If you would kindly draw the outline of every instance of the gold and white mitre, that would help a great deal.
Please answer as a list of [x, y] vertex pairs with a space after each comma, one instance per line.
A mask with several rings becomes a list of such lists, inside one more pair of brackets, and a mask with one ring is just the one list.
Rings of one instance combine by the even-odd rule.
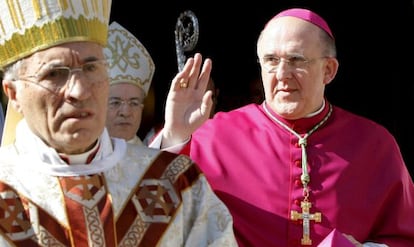
[[29, 55], [37, 51], [56, 45], [73, 41], [94, 41], [106, 46], [108, 25], [111, 5], [111, 0], [22, 0], [16, 1], [4, 0], [0, 0], [0, 68]]
[[[112, 0], [22, 0], [16, 1], [4, 0], [0, 0], [0, 69], [36, 52], [60, 44], [77, 41], [91, 41], [106, 46], [110, 13]], [[16, 123], [22, 116], [11, 108], [9, 103], [7, 110], [5, 124], [3, 132], [2, 145], [12, 142], [14, 140]]]
[[110, 84], [123, 83], [131, 83], [143, 89], [147, 96], [151, 84], [155, 69], [155, 65], [149, 53], [142, 43], [132, 34], [126, 29], [116, 22], [112, 22], [109, 26], [108, 37], [108, 44], [104, 51], [107, 59], [110, 63]]

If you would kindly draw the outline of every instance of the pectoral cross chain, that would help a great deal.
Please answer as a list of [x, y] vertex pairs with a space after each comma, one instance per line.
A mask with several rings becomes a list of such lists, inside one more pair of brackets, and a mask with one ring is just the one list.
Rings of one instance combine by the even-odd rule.
[[291, 219], [293, 220], [297, 220], [302, 219], [303, 223], [302, 222], [303, 228], [303, 236], [301, 240], [301, 244], [304, 245], [310, 245], [312, 244], [312, 240], [310, 238], [310, 220], [314, 220], [316, 222], [321, 222], [321, 213], [319, 212], [313, 213], [315, 214], [310, 214], [309, 209], [311, 208], [312, 204], [308, 201], [305, 200], [301, 202], [302, 213], [298, 212], [294, 210], [291, 211]]
[[[309, 131], [303, 136], [302, 136], [290, 127], [281, 121], [272, 114], [267, 108], [266, 102], [264, 102], [263, 107], [267, 115], [278, 124], [294, 135], [298, 138], [298, 144], [301, 148], [302, 154], [302, 169], [301, 180], [303, 187], [303, 194], [304, 198], [301, 203], [302, 213], [298, 212], [294, 210], [291, 211], [291, 220], [302, 220], [303, 230], [303, 235], [301, 241], [301, 245], [312, 245], [312, 241], [310, 238], [310, 221], [313, 220], [316, 222], [321, 222], [321, 213], [319, 212], [312, 214], [310, 214], [309, 210], [312, 205], [308, 200], [309, 196], [309, 190], [308, 185], [311, 179], [308, 170], [308, 161], [306, 149], [308, 137], [318, 129], [328, 120], [332, 113], [333, 106], [329, 104], [329, 110], [325, 117]], [[320, 109], [323, 109], [325, 102], [324, 102]]]

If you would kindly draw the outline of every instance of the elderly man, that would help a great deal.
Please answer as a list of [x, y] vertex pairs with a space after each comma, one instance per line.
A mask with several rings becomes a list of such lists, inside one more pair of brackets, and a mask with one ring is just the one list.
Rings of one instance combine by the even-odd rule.
[[226, 207], [214, 194], [202, 173], [188, 157], [151, 149], [141, 145], [127, 144], [123, 139], [111, 138], [105, 128], [109, 89], [108, 64], [103, 51], [107, 41], [108, 22], [111, 4], [109, 0], [86, 1], [72, 0], [64, 2], [58, 0], [38, 1], [25, 0], [13, 1], [0, 0], [0, 21], [2, 28], [0, 34], [0, 67], [4, 71], [3, 88], [9, 100], [8, 118], [18, 113], [24, 117], [17, 123], [15, 140], [0, 149], [0, 246], [214, 246], [236, 246], [232, 228], [232, 219]]
[[[403, 159], [396, 141], [386, 128], [370, 120], [356, 115], [332, 104], [325, 96], [325, 88], [335, 77], [339, 67], [334, 36], [325, 19], [309, 9], [294, 8], [285, 10], [270, 19], [262, 31], [257, 42], [257, 53], [266, 100], [260, 104], [249, 104], [233, 111], [216, 113], [213, 119], [208, 120], [208, 113], [212, 103], [210, 93], [204, 94], [212, 62], [207, 58], [202, 69], [202, 58], [199, 53], [189, 60], [182, 72], [174, 79], [167, 99], [165, 127], [159, 138], [163, 147], [178, 150], [189, 140], [185, 149], [201, 168], [217, 194], [228, 206], [234, 218], [234, 227], [239, 246], [352, 246], [401, 247], [414, 246], [414, 185]], [[200, 71], [193, 71], [194, 63]]]

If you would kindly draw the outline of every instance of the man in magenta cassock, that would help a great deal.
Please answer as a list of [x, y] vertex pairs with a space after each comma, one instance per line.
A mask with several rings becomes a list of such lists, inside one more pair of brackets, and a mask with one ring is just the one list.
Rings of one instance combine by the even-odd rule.
[[165, 127], [154, 143], [163, 148], [189, 154], [200, 166], [217, 194], [229, 208], [234, 218], [234, 230], [240, 246], [270, 247], [293, 246], [382, 246], [401, 247], [414, 246], [414, 186], [395, 139], [386, 128], [366, 118], [356, 115], [330, 103], [324, 94], [325, 88], [336, 76], [339, 65], [336, 55], [335, 38], [327, 23], [318, 14], [306, 9], [288, 9], [278, 14], [269, 21], [261, 33], [257, 43], [257, 51], [266, 100], [261, 105], [251, 104], [229, 112], [218, 112], [213, 119], [206, 121], [211, 103], [211, 92], [203, 94], [213, 62], [208, 58], [202, 64], [202, 56], [198, 54], [188, 60], [185, 69], [174, 78], [167, 100]]

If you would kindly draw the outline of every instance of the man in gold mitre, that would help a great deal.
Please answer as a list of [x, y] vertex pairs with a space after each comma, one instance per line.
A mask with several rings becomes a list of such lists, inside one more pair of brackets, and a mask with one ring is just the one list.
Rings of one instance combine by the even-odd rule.
[[42, 1], [30, 0], [11, 1], [0, 0], [0, 67], [4, 74], [3, 89], [8, 99], [8, 117], [20, 114], [22, 118], [16, 117], [15, 136], [0, 148], [0, 200], [1, 204], [0, 225], [0, 246], [77, 246], [236, 246], [232, 226], [232, 219], [228, 210], [212, 191], [204, 176], [193, 162], [187, 157], [127, 143], [123, 139], [111, 138], [105, 128], [109, 91], [108, 63], [104, 54], [107, 38], [111, 0], [46, 0]]

